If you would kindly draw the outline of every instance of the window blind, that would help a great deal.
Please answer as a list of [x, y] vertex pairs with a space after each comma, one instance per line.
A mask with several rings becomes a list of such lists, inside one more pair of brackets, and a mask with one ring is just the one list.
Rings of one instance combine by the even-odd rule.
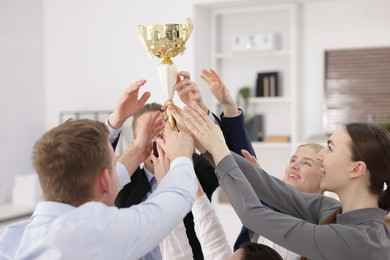
[[324, 125], [324, 132], [329, 135], [346, 123], [353, 122], [367, 122], [379, 124], [383, 124], [390, 123], [390, 48], [365, 48], [361, 49], [333, 50], [325, 51], [325, 90], [324, 113], [323, 119]]

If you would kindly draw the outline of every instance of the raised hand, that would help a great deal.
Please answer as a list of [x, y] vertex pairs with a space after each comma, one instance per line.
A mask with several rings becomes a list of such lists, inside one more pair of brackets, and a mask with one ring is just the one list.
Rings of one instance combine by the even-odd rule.
[[111, 127], [116, 129], [121, 128], [126, 120], [131, 116], [141, 109], [149, 98], [151, 94], [147, 91], [143, 93], [140, 99], [138, 99], [139, 91], [141, 87], [146, 83], [146, 80], [141, 80], [131, 84], [125, 91], [117, 103], [114, 110], [110, 115], [108, 121]]
[[148, 118], [144, 124], [139, 124], [139, 133], [129, 148], [119, 157], [118, 161], [122, 163], [127, 169], [130, 175], [135, 171], [139, 164], [143, 162], [147, 159], [150, 154], [152, 150], [152, 142], [159, 134], [162, 128], [162, 121], [163, 119], [160, 111], [156, 111], [156, 112], [148, 116]]
[[195, 148], [194, 141], [190, 134], [183, 131], [179, 132], [172, 129], [169, 123], [166, 123], [164, 129], [163, 138], [160, 137], [155, 140], [162, 149], [169, 160], [172, 161], [177, 158], [183, 156], [190, 158], [192, 158], [193, 152], [194, 154]]
[[177, 82], [174, 86], [174, 90], [177, 92], [180, 99], [185, 105], [190, 106], [191, 102], [195, 101], [198, 105], [200, 107], [206, 112], [208, 111], [207, 107], [204, 104], [201, 95], [200, 91], [196, 83], [191, 80], [190, 75], [189, 73], [185, 71], [180, 71], [177, 78]]
[[261, 167], [256, 158], [252, 155], [246, 150], [245, 149], [241, 149], [241, 152], [244, 157], [245, 158], [253, 164], [258, 168], [262, 168]]
[[202, 68], [200, 77], [205, 81], [208, 86], [210, 90], [214, 96], [222, 106], [224, 111], [224, 115], [228, 117], [232, 117], [238, 115], [239, 111], [236, 104], [230, 94], [229, 90], [225, 85], [217, 73], [213, 69], [207, 70], [208, 69], [203, 69]]
[[157, 183], [160, 183], [161, 181], [166, 175], [169, 170], [170, 166], [170, 161], [164, 152], [164, 151], [157, 142], [156, 144], [156, 148], [158, 152], [158, 157], [156, 157], [152, 152], [150, 157], [153, 162], [154, 170], [154, 174], [156, 178]]
[[213, 157], [216, 166], [226, 155], [231, 154], [227, 146], [222, 132], [219, 126], [214, 123], [209, 117], [198, 105], [195, 104], [191, 107], [185, 107], [183, 111], [185, 116], [184, 121], [187, 127], [192, 134], [196, 141], [200, 143]]
[[149, 116], [149, 120], [147, 120], [146, 124], [139, 124], [138, 127], [141, 128], [135, 132], [140, 133], [142, 134], [138, 134], [133, 143], [133, 145], [137, 145], [139, 147], [144, 147], [143, 152], [143, 156], [144, 160], [143, 161], [148, 157], [152, 149], [152, 141], [156, 139], [159, 135], [162, 129], [162, 127], [163, 115], [158, 110], [150, 115]]
[[[184, 121], [184, 117], [185, 117], [183, 110], [176, 106], [170, 105], [168, 109], [170, 110], [170, 114], [175, 118], [179, 131], [185, 132], [191, 135], [192, 135], [191, 130], [190, 132], [188, 128]], [[206, 149], [195, 139], [194, 138], [195, 143], [195, 147], [202, 153], [206, 153]]]

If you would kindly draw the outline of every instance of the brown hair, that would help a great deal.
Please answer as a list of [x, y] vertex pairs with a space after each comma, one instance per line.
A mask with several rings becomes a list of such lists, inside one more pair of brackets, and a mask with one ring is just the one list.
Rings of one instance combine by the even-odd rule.
[[[372, 193], [377, 195], [379, 207], [385, 210], [390, 210], [390, 190], [389, 186], [390, 182], [390, 132], [374, 124], [362, 123], [351, 123], [344, 126], [351, 139], [350, 147], [353, 161], [365, 161], [370, 177], [370, 184], [369, 188]], [[388, 189], [384, 190], [384, 185], [386, 183]]]
[[390, 214], [387, 214], [385, 217], [385, 223], [388, 229], [390, 230]]
[[244, 242], [246, 243], [241, 244], [239, 248], [243, 250], [243, 255], [242, 259], [245, 260], [281, 260], [283, 259], [277, 251], [270, 247], [266, 245], [249, 242]]
[[157, 103], [156, 103], [152, 102], [154, 103], [149, 103], [144, 105], [141, 109], [134, 114], [132, 122], [132, 129], [134, 137], [135, 135], [135, 131], [136, 123], [139, 117], [143, 115], [145, 113], [149, 112], [162, 111], [161, 109], [162, 105]]
[[[363, 161], [366, 163], [370, 176], [370, 190], [373, 194], [377, 194], [379, 207], [385, 210], [389, 210], [390, 205], [390, 194], [389, 190], [390, 174], [390, 132], [374, 124], [362, 123], [350, 123], [345, 125], [346, 130], [351, 139], [350, 145], [352, 160], [355, 161]], [[338, 212], [341, 212], [341, 207], [328, 216], [320, 223], [321, 225], [334, 223]], [[384, 185], [386, 183], [388, 189], [384, 190]], [[307, 258], [302, 256], [300, 260], [306, 260]]]
[[110, 152], [110, 147], [108, 141], [108, 131], [103, 123], [86, 119], [82, 120], [69, 120], [45, 133], [34, 145], [32, 156], [33, 165], [39, 177], [45, 200], [60, 202], [78, 206], [86, 202], [91, 198], [93, 185], [97, 178], [99, 170], [108, 169], [112, 171], [113, 164]]

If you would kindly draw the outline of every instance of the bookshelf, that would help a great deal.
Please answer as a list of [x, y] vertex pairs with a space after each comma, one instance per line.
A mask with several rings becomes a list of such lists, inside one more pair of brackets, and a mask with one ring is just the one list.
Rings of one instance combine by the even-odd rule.
[[[208, 43], [195, 43], [195, 49], [198, 54], [195, 62], [199, 67], [198, 71], [207, 64], [216, 70], [229, 88], [232, 95], [236, 97], [240, 88], [247, 86], [251, 87], [251, 95], [246, 113], [247, 118], [251, 118], [256, 115], [262, 115], [264, 123], [263, 129], [265, 136], [278, 137], [288, 137], [289, 142], [260, 142], [254, 141], [253, 145], [260, 163], [265, 170], [279, 178], [283, 178], [284, 168], [293, 152], [299, 144], [298, 139], [298, 124], [301, 119], [298, 113], [300, 104], [301, 66], [301, 46], [300, 42], [301, 36], [301, 8], [299, 3], [284, 4], [227, 2], [218, 4], [198, 6], [195, 13], [195, 24], [199, 28], [198, 35], [204, 39], [209, 39]], [[256, 97], [256, 82], [258, 73], [267, 73], [270, 72], [278, 72], [278, 96]], [[259, 37], [273, 35], [275, 43], [271, 49], [247, 48], [239, 48], [235, 45], [238, 39], [249, 39], [248, 35]], [[216, 114], [220, 111], [220, 107], [214, 98], [211, 107]]]

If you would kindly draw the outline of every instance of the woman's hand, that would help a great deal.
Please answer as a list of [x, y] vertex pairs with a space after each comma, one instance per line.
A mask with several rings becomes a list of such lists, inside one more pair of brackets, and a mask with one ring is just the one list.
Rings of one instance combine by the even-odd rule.
[[250, 162], [256, 166], [257, 168], [261, 168], [261, 167], [256, 158], [252, 155], [246, 150], [245, 149], [241, 149], [241, 152], [244, 157], [245, 158]]
[[230, 94], [229, 89], [225, 85], [217, 73], [217, 72], [212, 69], [208, 70], [202, 68], [200, 77], [206, 82], [211, 92], [218, 101], [223, 106], [224, 116], [229, 117], [233, 117], [239, 115], [240, 111], [239, 111], [235, 102]]
[[214, 123], [209, 117], [197, 104], [193, 104], [192, 107], [185, 107], [183, 111], [185, 116], [184, 121], [187, 127], [192, 134], [196, 141], [202, 145], [206, 150], [210, 152], [213, 157], [216, 166], [226, 155], [231, 154], [227, 146], [222, 132], [219, 126]]
[[[179, 130], [179, 131], [188, 133], [188, 134], [192, 135], [191, 131], [187, 128], [187, 126], [184, 121], [184, 117], [185, 117], [183, 110], [176, 106], [172, 106], [172, 105], [168, 108], [170, 113], [175, 119]], [[195, 146], [199, 151], [201, 153], [205, 153], [206, 151], [206, 150], [194, 137]]]

